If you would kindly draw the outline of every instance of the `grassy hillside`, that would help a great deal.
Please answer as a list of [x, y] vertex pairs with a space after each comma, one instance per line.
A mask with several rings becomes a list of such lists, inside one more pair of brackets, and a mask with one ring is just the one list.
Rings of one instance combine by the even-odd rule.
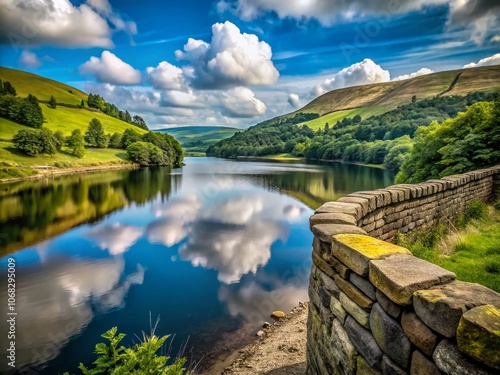
[[158, 132], [166, 132], [176, 138], [188, 154], [204, 154], [207, 148], [219, 141], [230, 137], [241, 129], [219, 126], [190, 126], [186, 127], [179, 127], [162, 130], [158, 130]]
[[296, 113], [318, 113], [321, 117], [310, 122], [303, 123], [315, 129], [320, 124], [331, 123], [331, 116], [338, 120], [344, 117], [352, 117], [351, 110], [358, 109], [357, 113], [364, 119], [375, 115], [379, 115], [393, 109], [403, 104], [410, 103], [414, 94], [419, 100], [440, 95], [448, 96], [455, 95], [464, 95], [477, 91], [488, 92], [500, 89], [500, 65], [441, 72], [421, 76], [406, 80], [351, 87], [331, 91], [317, 98], [302, 108], [286, 116], [290, 116]]
[[25, 97], [29, 94], [35, 95], [40, 100], [48, 101], [52, 95], [55, 97], [57, 102], [75, 105], [79, 105], [82, 99], [87, 100], [87, 94], [80, 90], [57, 81], [53, 80], [34, 74], [23, 71], [1, 67], [0, 68], [0, 78], [4, 81], [8, 81], [13, 84], [17, 91], [17, 95], [21, 97]]
[[[67, 152], [65, 148], [55, 155], [39, 155], [32, 157], [23, 154], [14, 149], [10, 140], [19, 130], [33, 129], [4, 118], [0, 118], [0, 160], [9, 166], [16, 165], [20, 167], [51, 166], [57, 165], [67, 167], [97, 166], [107, 164], [131, 163], [127, 160], [125, 151], [116, 149], [87, 149], [84, 157], [80, 159]], [[86, 108], [70, 107], [59, 105], [54, 110], [45, 103], [40, 103], [45, 121], [44, 126], [54, 132], [60, 130], [66, 137], [75, 129], [80, 129], [84, 134], [92, 118], [97, 118], [103, 125], [105, 132], [111, 134], [117, 132], [121, 133], [130, 128], [142, 134], [146, 131], [131, 124], [97, 111]], [[87, 100], [87, 94], [71, 86], [33, 74], [17, 70], [0, 67], [0, 80], [11, 82], [15, 88], [19, 97], [24, 97], [31, 93], [41, 100], [49, 100], [52, 94], [59, 104], [79, 105], [82, 99]], [[5, 173], [0, 173], [0, 179], [6, 177]]]

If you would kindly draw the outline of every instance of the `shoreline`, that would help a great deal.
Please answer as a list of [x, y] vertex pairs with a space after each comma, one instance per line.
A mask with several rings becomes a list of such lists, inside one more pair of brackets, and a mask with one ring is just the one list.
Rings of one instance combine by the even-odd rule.
[[[254, 375], [271, 373], [275, 375], [305, 375], [306, 363], [306, 348], [308, 301], [294, 308], [283, 318], [265, 328], [261, 327], [258, 333], [254, 332], [250, 342], [242, 348], [236, 349], [229, 353], [221, 353], [208, 368], [197, 373], [207, 375]], [[223, 341], [222, 345], [227, 344]]]
[[112, 170], [116, 170], [137, 169], [141, 168], [139, 165], [130, 163], [131, 164], [105, 164], [97, 166], [86, 166], [66, 168], [61, 169], [57, 168], [44, 170], [45, 169], [41, 169], [31, 168], [39, 173], [29, 176], [0, 179], [0, 184], [33, 180], [44, 178], [57, 177], [75, 173], [88, 173]]

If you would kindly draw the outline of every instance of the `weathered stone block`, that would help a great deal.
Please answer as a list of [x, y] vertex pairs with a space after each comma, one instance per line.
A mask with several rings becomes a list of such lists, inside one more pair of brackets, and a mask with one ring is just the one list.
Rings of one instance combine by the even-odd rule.
[[330, 277], [322, 271], [318, 269], [317, 273], [319, 278], [321, 281], [324, 288], [334, 296], [337, 298], [339, 297], [340, 290], [331, 277]]
[[394, 302], [401, 305], [406, 305], [411, 304], [411, 299], [414, 292], [418, 290], [451, 282], [455, 279], [455, 274], [435, 265], [410, 255], [394, 255], [384, 259], [378, 260], [372, 260], [369, 267], [370, 271], [369, 280], [390, 299]]
[[420, 290], [416, 292], [413, 299], [415, 312], [424, 323], [432, 329], [446, 337], [454, 337], [461, 317], [466, 311], [472, 308], [483, 305], [489, 305], [500, 306], [500, 294], [497, 293], [481, 285], [458, 281], [454, 282], [427, 290]]
[[351, 203], [341, 202], [335, 201], [337, 202], [328, 202], [324, 204], [315, 211], [315, 213], [341, 213], [345, 214], [352, 215], [357, 219], [361, 218], [362, 214], [362, 208], [360, 204], [356, 203]]
[[351, 273], [349, 277], [350, 282], [356, 286], [358, 288], [367, 296], [371, 299], [374, 300], [376, 299], [376, 290], [374, 286], [366, 279], [354, 273]]
[[341, 291], [340, 296], [340, 301], [344, 309], [357, 321], [366, 328], [370, 328], [369, 321], [369, 313], [364, 310], [360, 307], [353, 301], [343, 293]]
[[359, 306], [364, 309], [368, 310], [373, 306], [373, 301], [366, 296], [357, 288], [352, 284], [346, 280], [342, 279], [339, 275], [336, 275], [334, 279], [338, 287], [350, 298]]
[[330, 303], [330, 299], [331, 295], [327, 292], [325, 288], [321, 287], [319, 289], [319, 295], [322, 305], [326, 307], [329, 307]]
[[383, 354], [374, 339], [370, 331], [363, 327], [350, 316], [346, 318], [345, 328], [351, 342], [358, 352], [369, 365], [372, 368], [380, 369], [380, 362]]
[[314, 285], [310, 285], [308, 289], [308, 293], [310, 301], [313, 304], [319, 309], [319, 307], [322, 303], [315, 286]]
[[500, 371], [500, 307], [496, 307], [491, 305], [485, 305], [470, 310], [462, 315], [457, 331], [457, 341], [459, 350], [480, 362], [496, 369]]
[[314, 252], [313, 251], [312, 256], [313, 264], [324, 273], [330, 277], [333, 278], [336, 274], [337, 272], [331, 268], [327, 262], [321, 258]]
[[385, 312], [377, 302], [373, 307], [370, 316], [370, 328], [378, 345], [386, 355], [398, 365], [404, 368], [408, 368], [411, 354], [411, 344], [398, 322], [396, 321]]
[[344, 309], [341, 303], [338, 299], [333, 296], [331, 297], [330, 308], [331, 312], [338, 318], [340, 322], [344, 323], [347, 316], [347, 312]]
[[431, 361], [427, 358], [418, 350], [413, 353], [412, 357], [410, 375], [440, 375], [441, 373], [433, 361]]
[[333, 237], [332, 248], [332, 253], [343, 263], [359, 275], [367, 275], [368, 273], [370, 260], [384, 258], [394, 254], [411, 254], [407, 249], [367, 236], [352, 234], [340, 234]]
[[[348, 195], [348, 196], [338, 199], [337, 202], [348, 203], [354, 204], [358, 204], [362, 207], [361, 212], [362, 217], [366, 215], [370, 212], [369, 207], [369, 200], [365, 198], [356, 197], [352, 197]], [[360, 218], [359, 216], [358, 219]]]
[[348, 335], [343, 326], [339, 321], [335, 319], [332, 324], [331, 339], [329, 347], [329, 352], [330, 362], [333, 357], [335, 367], [343, 369], [343, 373], [350, 374], [355, 373], [357, 352], [350, 340]]
[[360, 228], [354, 225], [334, 224], [318, 224], [313, 226], [312, 231], [315, 236], [324, 242], [331, 243], [332, 241], [332, 237], [339, 234], [347, 234], [345, 233], [354, 234], [366, 234], [366, 232]]
[[322, 305], [319, 306], [321, 320], [322, 320], [323, 325], [326, 326], [330, 327], [334, 318], [332, 313], [328, 305], [328, 308]]
[[416, 346], [426, 354], [431, 356], [437, 343], [437, 336], [420, 320], [416, 314], [412, 312], [407, 311], [403, 313], [401, 323], [402, 327], [405, 333], [412, 343]]
[[376, 298], [379, 303], [384, 310], [390, 315], [395, 318], [399, 317], [399, 316], [401, 312], [401, 307], [393, 302], [379, 290], [377, 288], [376, 293]]
[[362, 356], [358, 355], [357, 360], [356, 375], [381, 375], [383, 374], [379, 371], [371, 367]]
[[309, 221], [310, 223], [310, 228], [317, 224], [336, 224], [353, 225], [357, 225], [357, 219], [352, 215], [341, 213], [319, 213], [311, 216]]
[[438, 344], [433, 354], [433, 358], [438, 368], [445, 373], [449, 375], [492, 375], [489, 372], [477, 367], [476, 365], [472, 363], [465, 357], [460, 352], [457, 346], [450, 341], [446, 339]]
[[407, 375], [407, 372], [398, 366], [393, 362], [386, 356], [384, 355], [381, 363], [382, 373], [385, 375]]

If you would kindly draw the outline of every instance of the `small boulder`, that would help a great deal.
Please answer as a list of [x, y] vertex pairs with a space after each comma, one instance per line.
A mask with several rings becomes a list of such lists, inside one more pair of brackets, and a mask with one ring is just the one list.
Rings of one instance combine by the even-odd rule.
[[264, 322], [262, 327], [264, 328], [268, 328], [272, 325], [268, 322]]
[[256, 333], [257, 338], [258, 337], [262, 337], [264, 335], [264, 331], [260, 330]]
[[273, 311], [271, 315], [272, 318], [278, 320], [282, 319], [286, 317], [286, 314], [284, 312], [280, 311]]

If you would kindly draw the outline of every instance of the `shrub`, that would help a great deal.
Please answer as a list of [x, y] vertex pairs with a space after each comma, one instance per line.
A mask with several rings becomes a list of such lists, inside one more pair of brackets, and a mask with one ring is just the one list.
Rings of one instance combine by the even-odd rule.
[[143, 139], [142, 138], [141, 134], [130, 128], [125, 130], [121, 138], [120, 144], [122, 149], [127, 149], [129, 145], [130, 145], [135, 142], [141, 141]]
[[117, 132], [115, 132], [110, 138], [108, 147], [117, 149], [121, 148], [121, 142], [122, 136]]
[[140, 375], [144, 374], [167, 375], [189, 375], [188, 371], [184, 369], [186, 358], [177, 358], [171, 365], [166, 365], [170, 358], [167, 356], [160, 356], [156, 354], [162, 347], [169, 336], [158, 337], [153, 334], [150, 336], [143, 334], [143, 339], [140, 344], [136, 344], [131, 348], [127, 348], [119, 345], [125, 336], [125, 334], [117, 334], [117, 328], [113, 327], [101, 336], [110, 342], [108, 346], [106, 343], [100, 343], [95, 346], [95, 352], [98, 356], [97, 360], [93, 363], [95, 367], [87, 368], [81, 363], [79, 367], [83, 375], [118, 374], [133, 374]]
[[48, 103], [48, 105], [50, 108], [55, 109], [57, 106], [57, 102], [54, 96], [52, 94], [51, 97]]
[[168, 165], [168, 160], [165, 156], [163, 151], [158, 147], [150, 143], [146, 142], [135, 142], [130, 145], [127, 149], [127, 153], [129, 157], [132, 161], [137, 163], [142, 166], [155, 165]]
[[17, 149], [26, 154], [32, 156], [39, 154], [55, 154], [57, 150], [57, 140], [49, 129], [42, 129], [40, 130], [21, 130], [14, 136], [12, 142]]

